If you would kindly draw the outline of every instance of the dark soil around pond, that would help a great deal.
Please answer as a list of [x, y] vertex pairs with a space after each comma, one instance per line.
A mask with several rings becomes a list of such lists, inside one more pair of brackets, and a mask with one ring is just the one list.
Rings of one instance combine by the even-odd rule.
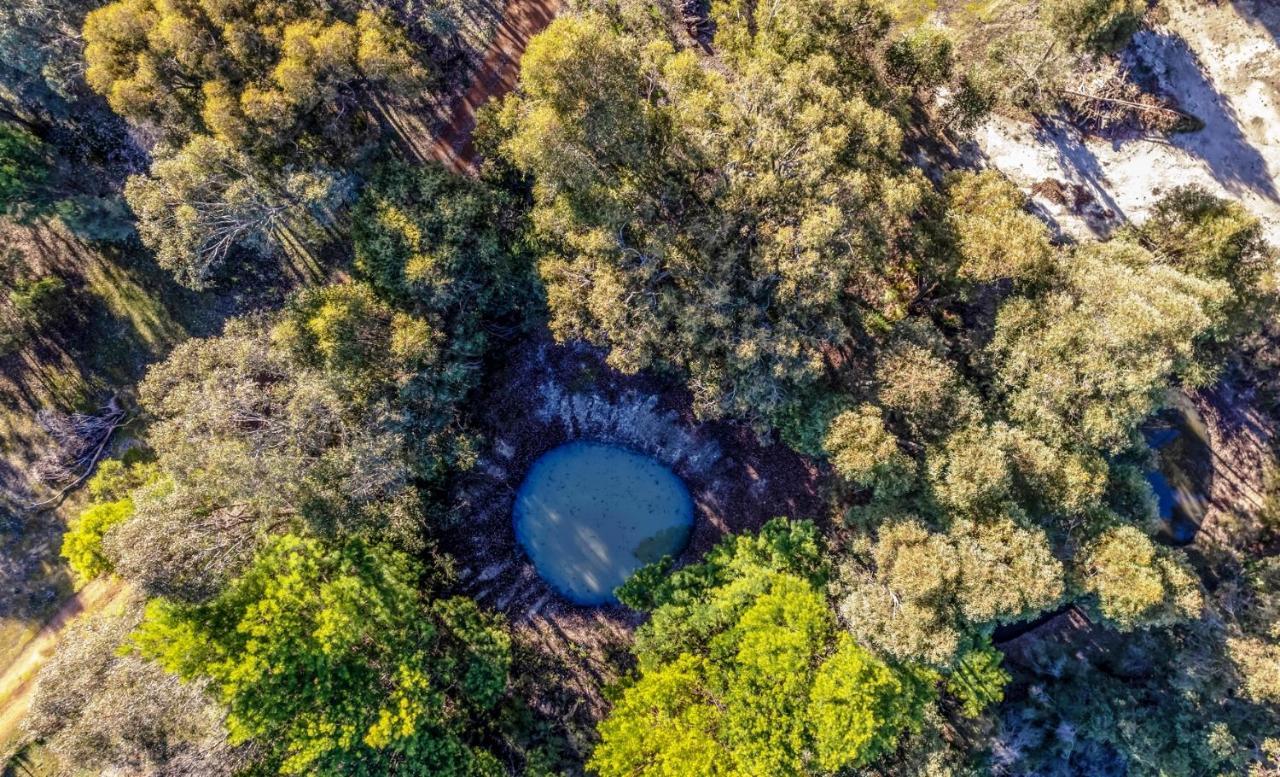
[[585, 738], [606, 707], [602, 689], [629, 666], [629, 638], [644, 616], [619, 605], [579, 606], [559, 596], [540, 578], [517, 541], [511, 520], [515, 494], [532, 464], [546, 452], [574, 439], [613, 443], [650, 455], [676, 472], [686, 484], [695, 505], [694, 527], [688, 544], [676, 564], [694, 563], [727, 534], [755, 531], [775, 515], [827, 521], [821, 467], [778, 442], [762, 442], [748, 426], [722, 421], [699, 423], [692, 410], [692, 396], [679, 380], [651, 373], [625, 375], [607, 366], [604, 351], [581, 343], [557, 344], [546, 334], [512, 342], [486, 382], [488, 390], [473, 406], [483, 409], [478, 429], [488, 446], [474, 470], [457, 484], [453, 496], [452, 517], [442, 539], [444, 548], [457, 560], [459, 592], [476, 598], [482, 605], [505, 613], [514, 628], [522, 669], [535, 668], [520, 681], [534, 711], [568, 723]]
[[[559, 419], [545, 417], [548, 388], [555, 386], [566, 396], [592, 397], [600, 405], [630, 408], [647, 401], [653, 403], [651, 412], [689, 436], [694, 443], [719, 451], [714, 462], [662, 461], [683, 478], [696, 504], [695, 526], [687, 548], [677, 561], [682, 564], [697, 560], [727, 534], [755, 531], [776, 515], [825, 521], [828, 512], [822, 494], [822, 470], [814, 461], [777, 442], [762, 443], [747, 425], [722, 421], [699, 423], [693, 413], [691, 395], [680, 382], [650, 373], [626, 375], [606, 366], [603, 351], [580, 343], [559, 344], [541, 336], [514, 343], [490, 384], [491, 390], [477, 405], [484, 408], [482, 433], [491, 447], [458, 490], [448, 548], [464, 567], [511, 560], [523, 562], [511, 525], [511, 508], [515, 493], [532, 463], [548, 451], [574, 439], [591, 439], [636, 448], [627, 441], [568, 427]], [[509, 604], [498, 608], [518, 617]]]

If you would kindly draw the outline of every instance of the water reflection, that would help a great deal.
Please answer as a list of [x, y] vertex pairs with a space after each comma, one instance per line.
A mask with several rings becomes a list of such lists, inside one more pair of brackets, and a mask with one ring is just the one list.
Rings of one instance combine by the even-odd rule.
[[1185, 395], [1176, 394], [1167, 409], [1143, 429], [1147, 443], [1156, 453], [1157, 467], [1146, 475], [1156, 496], [1163, 540], [1175, 545], [1184, 545], [1193, 541], [1205, 514], [1207, 482], [1211, 472], [1210, 462], [1211, 452], [1207, 427], [1198, 411]]
[[540, 574], [558, 592], [577, 603], [592, 605], [616, 601], [612, 591], [643, 565], [679, 552], [687, 542], [693, 520], [693, 503], [683, 483], [672, 471], [648, 457], [614, 445], [579, 441], [560, 446], [541, 457], [530, 470], [516, 497], [513, 515], [516, 536]]

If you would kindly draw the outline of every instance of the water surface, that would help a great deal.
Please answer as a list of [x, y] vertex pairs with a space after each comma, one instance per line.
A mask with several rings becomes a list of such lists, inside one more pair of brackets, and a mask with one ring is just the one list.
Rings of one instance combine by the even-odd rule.
[[1158, 515], [1162, 525], [1160, 537], [1171, 545], [1186, 545], [1193, 541], [1204, 517], [1207, 498], [1208, 481], [1212, 474], [1210, 440], [1204, 420], [1189, 399], [1180, 393], [1173, 396], [1169, 406], [1146, 425], [1143, 430], [1147, 443], [1157, 453], [1157, 468], [1147, 473], [1147, 480], [1156, 494]]
[[617, 446], [579, 440], [551, 450], [533, 464], [517, 494], [513, 514], [516, 537], [540, 574], [556, 591], [578, 604], [595, 605], [617, 601], [612, 592], [641, 566], [678, 553], [687, 542], [693, 523], [693, 503], [682, 481], [669, 469], [650, 457]]

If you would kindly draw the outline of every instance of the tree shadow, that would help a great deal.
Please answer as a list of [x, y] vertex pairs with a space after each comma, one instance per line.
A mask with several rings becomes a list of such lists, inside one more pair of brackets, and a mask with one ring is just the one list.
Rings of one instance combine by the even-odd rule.
[[1036, 141], [1054, 149], [1058, 166], [1069, 176], [1074, 189], [1072, 211], [1078, 213], [1090, 230], [1100, 237], [1107, 237], [1114, 228], [1127, 219], [1127, 215], [1108, 190], [1110, 183], [1097, 157], [1077, 130], [1063, 123], [1051, 120], [1041, 120], [1032, 133]]
[[1230, 0], [1230, 4], [1241, 17], [1248, 22], [1264, 28], [1272, 37], [1278, 46], [1280, 46], [1280, 6], [1272, 0]]
[[1181, 36], [1167, 32], [1143, 31], [1134, 49], [1139, 67], [1149, 71], [1161, 89], [1175, 98], [1183, 110], [1197, 117], [1205, 124], [1200, 131], [1172, 135], [1167, 142], [1202, 160], [1208, 167], [1214, 178], [1229, 192], [1237, 195], [1250, 192], [1280, 203], [1280, 192], [1262, 154], [1250, 141], [1242, 128], [1241, 119], [1231, 98], [1221, 93], [1208, 77], [1200, 59]]

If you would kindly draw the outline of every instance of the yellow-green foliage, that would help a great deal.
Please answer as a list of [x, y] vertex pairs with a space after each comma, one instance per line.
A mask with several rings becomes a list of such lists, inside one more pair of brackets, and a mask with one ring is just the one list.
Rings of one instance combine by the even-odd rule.
[[468, 721], [492, 708], [505, 691], [511, 643], [499, 619], [481, 612], [469, 599], [425, 603], [417, 588], [421, 571], [408, 556], [356, 541], [333, 548], [314, 540], [285, 535], [268, 543], [249, 567], [212, 600], [197, 606], [154, 600], [132, 641], [138, 651], [186, 679], [209, 679], [227, 710], [227, 727], [233, 744], [254, 738], [281, 761], [281, 774], [344, 774], [354, 764], [364, 764], [364, 774], [387, 774], [410, 758], [416, 774], [453, 777], [493, 774], [494, 756], [463, 741]]
[[766, 774], [819, 775], [863, 767], [892, 752], [903, 735], [920, 728], [924, 708], [933, 701], [933, 672], [889, 666], [839, 631], [825, 597], [812, 575], [817, 553], [812, 524], [790, 524], [779, 518], [767, 525], [758, 537], [733, 537], [713, 550], [703, 564], [687, 567], [666, 580], [656, 577], [648, 593], [658, 605], [635, 647], [642, 671], [636, 681], [625, 688], [608, 717], [599, 726], [601, 740], [587, 765], [603, 777], [634, 775], [753, 777]]
[[977, 717], [992, 704], [997, 704], [1004, 699], [1004, 688], [1011, 678], [1010, 674], [1000, 666], [1004, 655], [988, 643], [976, 647], [967, 651], [956, 660], [954, 668], [947, 678], [946, 686], [949, 693], [960, 700], [963, 713], [969, 717]]
[[[232, 148], [272, 149], [296, 141], [337, 146], [347, 143], [361, 113], [352, 100], [351, 90], [367, 84], [386, 84], [405, 91], [426, 78], [414, 47], [385, 17], [349, 2], [319, 3], [271, 0], [170, 2], [166, 0], [121, 0], [89, 13], [85, 23], [86, 82], [106, 97], [113, 110], [131, 121], [150, 124], [180, 144], [195, 134], [204, 134]], [[324, 154], [332, 150], [316, 145], [312, 150]]]
[[1247, 696], [1260, 703], [1267, 704], [1280, 703], [1280, 645], [1263, 639], [1246, 637], [1229, 639], [1227, 645], [1229, 655], [1238, 668], [1244, 690]]
[[1158, 546], [1144, 533], [1132, 526], [1120, 526], [1108, 530], [1089, 547], [1083, 565], [1085, 590], [1096, 596], [1098, 609], [1105, 618], [1122, 630], [1168, 625], [1198, 617], [1204, 604], [1196, 574], [1178, 551]]
[[958, 275], [973, 282], [987, 283], [1007, 278], [1023, 282], [1043, 281], [1054, 271], [1053, 252], [1045, 225], [1025, 210], [1026, 198], [1014, 184], [994, 169], [977, 173], [959, 173], [947, 180], [948, 219], [956, 234], [961, 260]]
[[135, 489], [156, 481], [159, 476], [157, 468], [149, 463], [127, 464], [117, 459], [107, 459], [100, 464], [97, 471], [87, 484], [87, 489], [92, 501], [70, 524], [63, 538], [61, 554], [80, 578], [86, 580], [114, 570], [102, 547], [103, 537], [109, 530], [131, 517], [135, 508], [129, 494]]
[[133, 501], [125, 497], [121, 500], [94, 504], [82, 511], [71, 523], [63, 539], [61, 554], [69, 563], [74, 572], [82, 579], [90, 579], [113, 570], [112, 564], [102, 552], [102, 539], [106, 532], [133, 515]]

